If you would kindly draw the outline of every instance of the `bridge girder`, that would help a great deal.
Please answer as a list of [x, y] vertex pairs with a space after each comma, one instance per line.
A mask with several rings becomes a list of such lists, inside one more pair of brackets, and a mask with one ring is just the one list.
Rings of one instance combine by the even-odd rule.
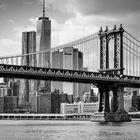
[[125, 75], [119, 76], [121, 75], [117, 75], [102, 73], [96, 72], [78, 71], [74, 70], [60, 69], [49, 68], [33, 67], [26, 66], [10, 65], [0, 64], [0, 77], [5, 77], [18, 78], [33, 79], [44, 80], [61, 81], [72, 82], [87, 83], [96, 84], [94, 85], [99, 86], [101, 85], [114, 87], [120, 85], [124, 87], [140, 87], [140, 77], [137, 77]]

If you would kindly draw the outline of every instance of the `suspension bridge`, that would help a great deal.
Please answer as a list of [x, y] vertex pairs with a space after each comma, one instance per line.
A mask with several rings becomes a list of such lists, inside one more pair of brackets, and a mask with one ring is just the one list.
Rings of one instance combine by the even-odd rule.
[[[66, 44], [55, 47], [44, 51], [34, 52], [26, 54], [0, 57], [0, 73], [1, 77], [21, 78], [34, 79], [44, 80], [61, 81], [73, 82], [84, 83], [91, 83], [95, 85], [99, 88], [100, 97], [99, 104], [99, 113], [105, 111], [105, 117], [106, 121], [129, 121], [130, 119], [128, 114], [124, 110], [123, 99], [123, 95], [124, 87], [140, 87], [140, 41], [133, 36], [129, 33], [121, 26], [117, 28], [115, 25], [113, 29], [109, 30], [107, 26], [105, 30], [101, 28], [99, 32], [90, 35], [85, 37]], [[52, 61], [47, 65], [43, 67], [38, 67], [36, 63], [31, 63], [27, 65], [27, 61], [29, 61], [33, 58], [38, 58], [42, 56], [47, 53], [53, 54], [53, 52], [59, 52], [72, 53], [70, 52], [66, 52], [66, 48], [71, 48], [69, 47], [77, 49], [83, 56], [83, 68], [74, 68], [68, 69], [61, 67], [53, 67]], [[109, 93], [111, 90], [113, 93], [113, 110], [110, 109], [109, 100]], [[118, 111], [120, 115], [118, 115]], [[98, 117], [101, 115], [97, 115]]]

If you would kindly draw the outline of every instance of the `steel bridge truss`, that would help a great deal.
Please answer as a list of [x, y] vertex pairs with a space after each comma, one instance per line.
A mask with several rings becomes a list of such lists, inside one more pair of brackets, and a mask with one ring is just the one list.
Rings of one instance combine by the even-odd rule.
[[0, 76], [3, 77], [8, 77], [33, 79], [47, 80], [60, 81], [72, 82], [87, 83], [91, 83], [97, 85], [103, 85], [101, 84], [108, 85], [108, 84], [111, 86], [121, 85], [125, 87], [140, 87], [140, 77], [137, 77], [125, 75], [122, 76], [118, 75], [113, 75], [104, 73], [94, 72], [81, 71], [62, 69], [47, 68], [37, 67], [20, 66], [16, 65], [8, 65], [0, 64]]

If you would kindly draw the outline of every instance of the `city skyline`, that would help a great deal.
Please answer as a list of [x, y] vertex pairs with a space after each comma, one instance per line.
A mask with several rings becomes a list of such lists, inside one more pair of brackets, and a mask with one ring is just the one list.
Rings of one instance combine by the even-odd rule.
[[140, 119], [140, 31], [140, 22], [139, 18], [140, 12], [140, 1], [136, 0], [45, 0], [0, 0], [0, 15], [1, 19], [0, 26], [0, 73], [2, 78], [0, 78], [0, 122], [1, 126], [0, 139], [55, 139], [78, 139], [82, 140], [87, 139], [137, 139], [140, 135], [139, 131], [140, 126], [138, 122]]
[[[139, 33], [140, 31], [139, 25], [140, 2], [135, 0], [133, 2], [129, 0], [117, 1], [108, 0], [104, 1], [90, 0], [86, 1], [86, 5], [84, 0], [70, 0], [66, 1], [62, 0], [57, 1], [55, 0], [49, 1], [51, 0], [46, 0], [46, 15], [51, 19], [52, 23], [52, 46], [56, 46], [76, 39], [95, 32], [99, 30], [100, 26], [109, 26], [109, 28], [113, 28], [113, 25], [122, 23], [125, 29], [129, 29], [128, 31], [139, 39], [140, 37]], [[36, 24], [38, 17], [42, 16], [42, 0], [20, 0], [22, 1], [14, 0], [10, 1], [6, 0], [2, 1], [2, 0], [0, 2], [0, 13], [1, 21], [0, 25], [1, 29], [0, 38], [0, 56], [5, 55], [20, 54], [22, 46], [21, 39], [22, 32], [27, 31], [36, 30]], [[5, 50], [9, 50], [10, 48], [10, 52]]]

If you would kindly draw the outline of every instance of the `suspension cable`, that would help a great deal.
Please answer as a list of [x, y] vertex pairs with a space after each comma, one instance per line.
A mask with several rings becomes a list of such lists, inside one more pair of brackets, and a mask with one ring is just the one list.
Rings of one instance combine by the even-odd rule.
[[0, 57], [0, 59], [12, 58], [19, 57], [27, 56], [36, 54], [40, 54], [48, 52], [54, 51], [65, 48], [66, 47], [68, 47], [76, 45], [81, 44], [85, 42], [87, 42], [91, 40], [93, 40], [97, 38], [98, 38], [98, 33], [100, 32], [96, 32], [96, 33], [90, 35], [76, 40], [62, 45], [48, 49], [47, 49], [44, 51], [35, 52], [26, 54], [13, 55], [9, 56]]
[[[129, 50], [128, 48], [124, 47], [124, 49], [128, 51], [130, 53], [135, 55], [135, 56], [140, 58], [140, 53], [139, 52], [135, 53], [133, 53], [135, 52], [131, 50], [133, 49]], [[122, 43], [126, 46], [128, 47], [130, 46], [125, 43]]]
[[125, 32], [135, 40], [140, 43], [140, 41], [133, 36], [125, 30]]
[[130, 42], [139, 48], [140, 48], [140, 46], [139, 46], [127, 37], [124, 35], [123, 36], [123, 37], [130, 41]]

